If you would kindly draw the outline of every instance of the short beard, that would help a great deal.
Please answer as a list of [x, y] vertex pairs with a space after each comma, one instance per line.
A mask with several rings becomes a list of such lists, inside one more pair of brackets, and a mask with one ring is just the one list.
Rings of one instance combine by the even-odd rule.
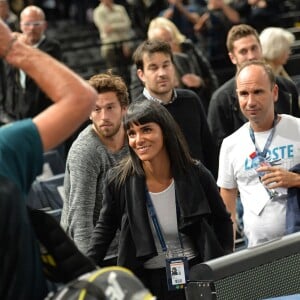
[[108, 131], [99, 129], [95, 126], [94, 125], [94, 129], [100, 137], [106, 138], [110, 138], [116, 135], [119, 131], [121, 127], [121, 124], [118, 125], [120, 126], [116, 126], [112, 128], [112, 129]]

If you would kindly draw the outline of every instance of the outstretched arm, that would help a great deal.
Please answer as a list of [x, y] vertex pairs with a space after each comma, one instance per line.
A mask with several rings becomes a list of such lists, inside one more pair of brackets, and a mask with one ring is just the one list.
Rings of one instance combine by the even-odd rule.
[[225, 15], [232, 23], [236, 24], [240, 22], [240, 16], [238, 12], [227, 4], [222, 0], [221, 2], [220, 0], [220, 7]]
[[190, 22], [193, 24], [196, 24], [199, 18], [200, 17], [198, 13], [194, 12], [190, 12], [182, 3], [180, 0], [168, 0], [169, 5], [170, 4], [169, 8], [165, 10], [162, 14], [162, 18], [163, 17], [170, 19], [173, 17], [174, 13], [174, 8], [178, 8], [177, 9], [181, 14], [183, 16]]
[[22, 40], [22, 34], [17, 38], [4, 23], [1, 19], [0, 22], [0, 56], [4, 58], [8, 63], [22, 70], [35, 80], [38, 86], [47, 94], [54, 104], [38, 115], [33, 120], [37, 127], [40, 134], [45, 152], [59, 144], [75, 131], [87, 118], [91, 111], [96, 99], [96, 92], [81, 78], [65, 66], [47, 54], [25, 44]]

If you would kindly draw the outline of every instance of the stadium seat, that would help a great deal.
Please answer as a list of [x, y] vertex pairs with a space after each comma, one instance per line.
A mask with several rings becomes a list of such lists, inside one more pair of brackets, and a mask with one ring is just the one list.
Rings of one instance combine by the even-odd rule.
[[63, 187], [64, 177], [64, 173], [60, 173], [62, 174], [55, 175], [47, 179], [36, 179], [31, 188], [27, 201], [28, 206], [34, 209], [41, 209], [47, 212], [55, 217], [58, 221], [60, 220], [61, 212], [63, 205], [64, 196]]

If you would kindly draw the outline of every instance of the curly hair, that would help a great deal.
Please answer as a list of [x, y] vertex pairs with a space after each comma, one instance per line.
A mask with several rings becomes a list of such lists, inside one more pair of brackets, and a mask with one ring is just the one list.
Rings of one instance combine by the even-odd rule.
[[107, 73], [96, 74], [89, 79], [88, 82], [92, 87], [94, 87], [98, 94], [108, 92], [115, 92], [119, 101], [121, 106], [125, 107], [129, 105], [129, 95], [127, 87], [124, 81], [120, 76], [114, 75], [112, 74], [111, 70], [108, 70]]

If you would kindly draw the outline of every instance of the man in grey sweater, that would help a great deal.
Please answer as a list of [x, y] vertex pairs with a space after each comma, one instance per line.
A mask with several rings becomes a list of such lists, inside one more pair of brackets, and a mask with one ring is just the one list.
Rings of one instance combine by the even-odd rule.
[[[90, 78], [89, 82], [91, 86], [95, 88], [98, 93], [96, 105], [90, 115], [91, 124], [86, 127], [79, 135], [70, 148], [67, 159], [64, 185], [65, 193], [65, 198], [61, 220], [61, 225], [82, 252], [86, 254], [90, 238], [95, 224], [98, 218], [102, 203], [103, 194], [102, 189], [107, 171], [129, 152], [126, 142], [124, 129], [122, 125], [122, 118], [127, 108], [129, 101], [127, 87], [121, 77], [108, 73], [96, 75]], [[116, 257], [117, 253], [117, 243], [113, 241], [111, 247], [107, 254], [107, 259]]]

